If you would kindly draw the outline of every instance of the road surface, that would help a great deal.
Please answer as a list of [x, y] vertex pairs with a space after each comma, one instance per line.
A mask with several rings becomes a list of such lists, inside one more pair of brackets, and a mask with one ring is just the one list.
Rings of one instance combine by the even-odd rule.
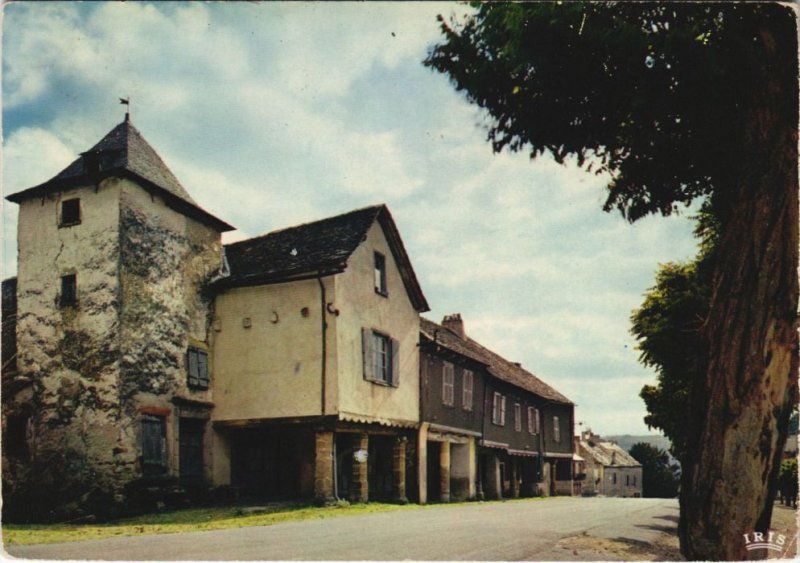
[[113, 538], [104, 540], [44, 545], [7, 547], [10, 555], [23, 558], [52, 559], [136, 560], [534, 560], [570, 560], [578, 554], [558, 542], [563, 538], [583, 534], [598, 538], [645, 544], [653, 542], [665, 532], [674, 533], [678, 515], [678, 501], [663, 499], [566, 498], [431, 506], [413, 510], [284, 523], [269, 526], [186, 533]]

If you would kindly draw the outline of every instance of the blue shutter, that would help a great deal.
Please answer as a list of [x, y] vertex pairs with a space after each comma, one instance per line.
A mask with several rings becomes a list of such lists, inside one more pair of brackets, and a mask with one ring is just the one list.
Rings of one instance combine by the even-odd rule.
[[375, 378], [375, 358], [373, 334], [371, 330], [362, 327], [362, 349], [363, 357], [362, 361], [363, 365], [363, 376], [366, 381], [373, 381]]
[[399, 358], [399, 343], [397, 340], [391, 339], [391, 371], [390, 384], [394, 387], [398, 387], [400, 379]]

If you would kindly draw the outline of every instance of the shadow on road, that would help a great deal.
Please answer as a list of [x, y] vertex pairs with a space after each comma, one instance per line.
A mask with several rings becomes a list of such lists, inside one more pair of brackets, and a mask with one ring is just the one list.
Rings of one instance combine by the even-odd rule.
[[635, 527], [639, 528], [652, 530], [668, 534], [672, 534], [676, 533], [677, 527], [673, 525], [671, 526], [660, 525], [652, 524], [636, 524]]

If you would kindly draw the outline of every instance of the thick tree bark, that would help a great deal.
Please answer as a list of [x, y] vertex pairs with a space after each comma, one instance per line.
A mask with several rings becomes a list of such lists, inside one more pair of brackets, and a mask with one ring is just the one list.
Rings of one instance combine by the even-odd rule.
[[[736, 182], [718, 203], [724, 209], [709, 315], [704, 329], [705, 377], [693, 390], [688, 462], [682, 478], [680, 535], [682, 552], [689, 560], [739, 560], [747, 558], [744, 534], [769, 529], [777, 483], [777, 476], [790, 415], [797, 398], [798, 351], [797, 322], [798, 288], [798, 174], [797, 163], [796, 80], [783, 77], [765, 83], [757, 103], [743, 115], [743, 137], [747, 158], [730, 165], [738, 171]], [[767, 34], [761, 38], [770, 46]]]

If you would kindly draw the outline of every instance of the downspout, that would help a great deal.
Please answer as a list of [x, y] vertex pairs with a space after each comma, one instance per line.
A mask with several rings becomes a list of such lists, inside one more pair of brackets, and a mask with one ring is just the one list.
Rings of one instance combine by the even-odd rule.
[[325, 416], [326, 402], [327, 356], [327, 343], [326, 335], [327, 331], [326, 308], [326, 294], [321, 272], [317, 279], [320, 288], [321, 322], [321, 414]]

